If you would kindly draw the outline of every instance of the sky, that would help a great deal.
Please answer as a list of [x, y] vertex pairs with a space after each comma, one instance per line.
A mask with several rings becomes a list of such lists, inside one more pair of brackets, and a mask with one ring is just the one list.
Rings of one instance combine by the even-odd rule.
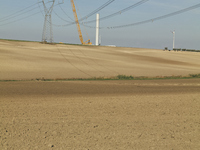
[[[200, 7], [186, 12], [158, 20], [156, 20], [152, 19], [169, 14], [194, 5], [200, 4], [199, 0], [146, 0], [144, 3], [126, 11], [120, 11], [126, 8], [141, 1], [142, 0], [112, 0], [114, 1], [98, 12], [101, 18], [118, 12], [118, 14], [103, 20], [100, 19], [100, 28], [101, 45], [113, 45], [127, 47], [149, 48], [156, 49], [163, 49], [167, 47], [172, 50], [173, 42], [173, 34], [170, 32], [175, 30], [175, 48], [193, 49], [200, 50]], [[40, 41], [42, 40], [42, 36], [44, 24], [44, 8], [41, 0], [0, 0], [0, 39], [12, 39], [21, 40]], [[52, 17], [53, 37], [55, 42], [79, 44], [81, 43], [79, 39], [78, 32], [75, 24], [68, 25], [72, 22], [74, 22], [74, 18], [71, 5], [70, 0], [55, 0], [55, 2], [51, 16]], [[110, 0], [74, 0], [78, 16], [79, 19], [84, 17], [98, 9], [98, 8]], [[84, 41], [90, 39], [93, 44], [95, 44], [95, 22], [87, 23], [88, 21], [95, 20], [97, 11], [95, 13], [84, 20], [80, 20], [82, 33]], [[151, 19], [153, 20], [146, 23], [129, 26], [123, 26], [136, 23]], [[47, 10], [51, 7], [52, 3], [50, 0], [45, 0]], [[118, 26], [122, 26], [121, 28], [114, 28]]]

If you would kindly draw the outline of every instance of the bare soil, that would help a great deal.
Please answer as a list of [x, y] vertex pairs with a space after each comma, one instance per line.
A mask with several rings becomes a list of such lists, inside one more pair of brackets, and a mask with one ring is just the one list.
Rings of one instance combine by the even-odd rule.
[[[171, 80], [164, 80], [98, 81], [54, 81], [49, 82], [39, 81], [30, 81], [0, 82], [0, 149], [5, 150], [47, 150], [51, 149], [60, 150], [117, 150], [183, 150], [199, 150], [200, 146], [200, 79], [175, 79]], [[38, 43], [18, 42], [0, 40], [0, 80], [6, 80], [46, 78], [52, 78], [112, 76], [119, 74], [145, 76], [178, 75], [183, 75], [199, 73], [200, 68], [199, 53], [181, 52], [178, 53], [155, 50], [124, 48], [117, 48], [55, 45], [43, 45]]]

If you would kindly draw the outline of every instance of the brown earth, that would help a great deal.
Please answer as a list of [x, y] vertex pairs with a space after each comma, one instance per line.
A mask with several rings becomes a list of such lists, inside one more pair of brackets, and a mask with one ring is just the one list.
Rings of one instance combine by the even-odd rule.
[[[127, 150], [146, 150], [150, 149], [161, 150], [199, 150], [200, 146], [200, 79], [180, 79], [178, 80], [154, 80], [110, 81], [59, 81], [55, 82], [31, 81], [0, 82], [0, 149], [5, 150], [33, 150], [37, 149], [46, 150], [52, 149], [59, 150], [100, 150], [114, 149]], [[0, 40], [0, 80], [4, 80], [46, 78], [62, 78], [100, 76], [112, 76], [120, 74], [144, 76], [179, 75], [186, 75], [190, 73], [199, 73], [200, 68], [199, 53], [178, 52], [180, 53], [155, 50], [124, 48], [92, 47], [80, 46], [56, 45], [43, 45], [38, 43], [20, 42], [15, 42]]]

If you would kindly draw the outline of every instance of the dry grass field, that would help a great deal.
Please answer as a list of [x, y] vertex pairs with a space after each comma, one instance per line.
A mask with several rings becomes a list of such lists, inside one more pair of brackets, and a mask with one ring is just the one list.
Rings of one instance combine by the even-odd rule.
[[6, 41], [0, 40], [0, 80], [11, 79], [18, 79], [51, 78], [84, 78], [104, 76], [106, 77], [115, 76], [121, 74], [137, 76], [156, 76], [187, 75], [191, 73], [200, 73], [200, 53], [184, 52], [172, 52], [159, 50], [147, 49], [130, 48], [108, 47], [83, 46], [63, 45], [47, 45], [34, 42], [22, 42]]
[[166, 76], [196, 74], [200, 74], [200, 53], [182, 52], [173, 52], [149, 49], [130, 48], [63, 45], [59, 44], [55, 45], [46, 45], [35, 42], [24, 42], [0, 40], [0, 149], [5, 150], [47, 150], [51, 149], [60, 150], [156, 150], [200, 150], [200, 78], [186, 79], [150, 80], [104, 80], [100, 81], [96, 80], [76, 81], [34, 81], [38, 79], [86, 78], [97, 77], [110, 77], [119, 75], [146, 76], [154, 77], [157, 76]]

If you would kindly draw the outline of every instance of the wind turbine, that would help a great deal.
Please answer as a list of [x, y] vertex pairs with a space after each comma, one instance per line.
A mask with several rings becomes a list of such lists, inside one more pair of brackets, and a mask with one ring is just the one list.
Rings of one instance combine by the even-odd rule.
[[173, 31], [171, 31], [173, 35], [173, 50], [175, 47], [175, 30]]

